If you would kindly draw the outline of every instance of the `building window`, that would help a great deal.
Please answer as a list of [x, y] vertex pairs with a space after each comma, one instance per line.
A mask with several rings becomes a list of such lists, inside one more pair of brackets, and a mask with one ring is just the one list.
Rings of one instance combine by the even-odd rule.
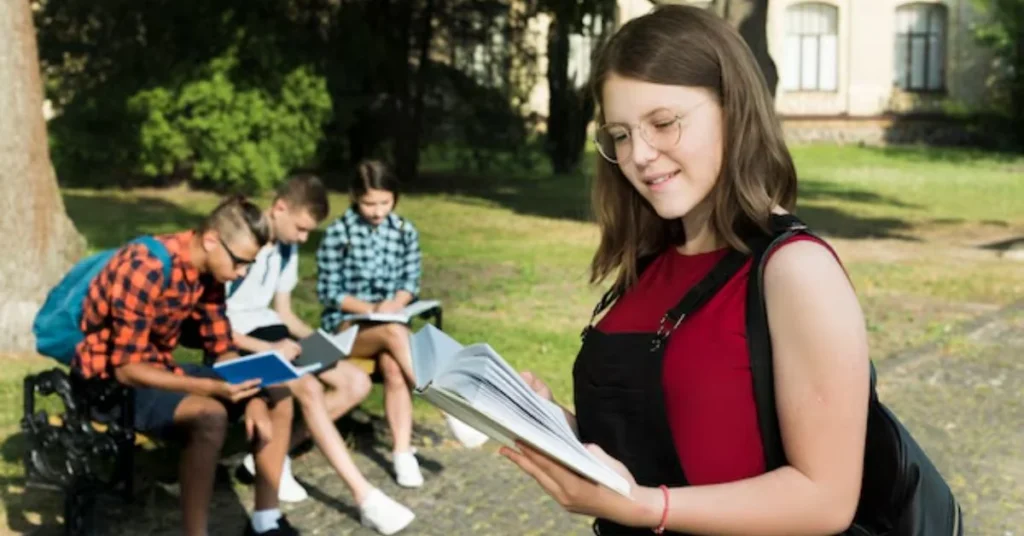
[[838, 10], [835, 6], [821, 3], [799, 3], [786, 8], [785, 29], [785, 45], [782, 74], [783, 89], [793, 91], [833, 91], [837, 90], [838, 62], [837, 32]]
[[894, 82], [897, 87], [907, 91], [942, 91], [945, 85], [945, 41], [947, 20], [945, 7], [937, 4], [909, 4], [897, 8], [896, 13], [895, 59]]

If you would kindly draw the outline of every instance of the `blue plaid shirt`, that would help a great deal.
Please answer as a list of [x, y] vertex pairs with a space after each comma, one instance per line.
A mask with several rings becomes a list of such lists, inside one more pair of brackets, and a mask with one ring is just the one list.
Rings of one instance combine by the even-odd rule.
[[318, 275], [317, 280], [317, 295], [323, 307], [320, 327], [332, 333], [349, 315], [341, 311], [340, 302], [347, 296], [374, 303], [393, 298], [399, 290], [409, 291], [415, 298], [418, 294], [422, 269], [417, 230], [410, 222], [392, 213], [380, 225], [375, 227], [362, 218], [355, 209], [349, 208], [345, 213], [329, 225], [316, 254]]

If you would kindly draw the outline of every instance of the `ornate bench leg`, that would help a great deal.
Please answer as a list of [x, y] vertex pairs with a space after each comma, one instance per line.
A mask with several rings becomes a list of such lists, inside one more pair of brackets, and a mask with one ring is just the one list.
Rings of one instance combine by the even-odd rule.
[[96, 534], [95, 515], [95, 507], [96, 493], [100, 490], [87, 478], [80, 478], [75, 480], [65, 493], [64, 515], [65, 519], [65, 536], [90, 536]]

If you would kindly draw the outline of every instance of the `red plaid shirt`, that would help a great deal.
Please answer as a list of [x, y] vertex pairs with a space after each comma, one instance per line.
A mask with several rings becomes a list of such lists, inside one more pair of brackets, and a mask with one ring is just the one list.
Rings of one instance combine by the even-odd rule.
[[178, 344], [183, 320], [193, 319], [199, 327], [199, 335], [207, 352], [216, 356], [235, 349], [231, 338], [231, 328], [226, 316], [225, 285], [217, 283], [210, 275], [202, 275], [190, 263], [190, 243], [195, 233], [189, 231], [156, 237], [167, 246], [172, 263], [170, 284], [165, 286], [162, 264], [143, 244], [130, 244], [122, 248], [91, 283], [83, 305], [82, 329], [85, 337], [79, 344], [73, 365], [86, 377], [108, 378], [116, 367], [132, 363], [150, 363], [178, 374], [183, 373], [172, 358], [171, 352]]

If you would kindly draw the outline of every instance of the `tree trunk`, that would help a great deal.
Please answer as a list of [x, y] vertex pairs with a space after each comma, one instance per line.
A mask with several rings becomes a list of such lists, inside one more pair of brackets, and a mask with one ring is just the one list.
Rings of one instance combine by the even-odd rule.
[[[403, 139], [396, 149], [399, 177], [406, 181], [413, 181], [418, 173], [425, 96], [430, 58], [430, 51], [433, 40], [433, 21], [435, 10], [435, 0], [427, 0], [422, 16], [420, 32], [417, 38], [417, 43], [419, 47], [417, 67], [413, 81], [413, 86], [409, 89], [408, 116], [405, 122]], [[443, 3], [439, 11], [444, 9]]]
[[777, 68], [769, 53], [767, 35], [767, 20], [769, 0], [714, 0], [710, 8], [729, 22], [732, 26], [738, 30], [753, 53], [763, 74], [770, 92], [774, 96], [777, 88], [778, 80]]
[[573, 85], [568, 75], [570, 25], [563, 13], [555, 12], [548, 28], [547, 52], [548, 64], [549, 106], [547, 124], [546, 147], [553, 169], [557, 173], [565, 173], [571, 171], [574, 166], [574, 161], [579, 159], [571, 154], [570, 143], [572, 116], [571, 112], [575, 98]]
[[61, 277], [70, 263], [81, 255], [85, 244], [65, 212], [50, 159], [46, 126], [42, 111], [42, 89], [36, 37], [29, 2], [25, 0], [0, 0], [0, 98], [0, 190], [3, 200], [0, 210], [0, 301], [0, 351], [22, 352], [35, 350], [30, 328], [35, 314], [50, 287]]

